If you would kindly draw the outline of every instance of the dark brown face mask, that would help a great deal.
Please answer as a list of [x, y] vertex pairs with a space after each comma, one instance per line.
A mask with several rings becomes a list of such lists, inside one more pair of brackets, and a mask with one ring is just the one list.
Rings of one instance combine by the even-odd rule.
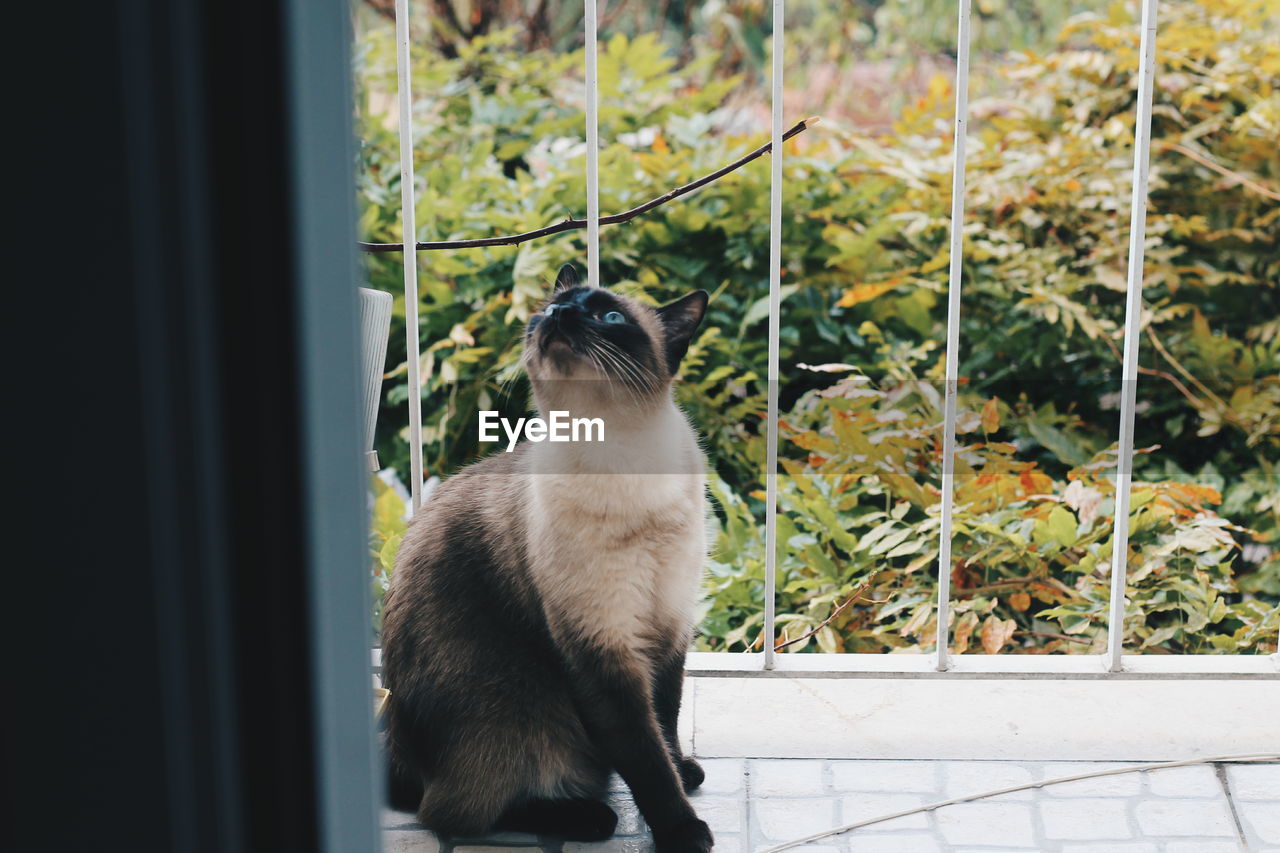
[[605, 378], [623, 382], [635, 391], [659, 391], [672, 379], [704, 314], [709, 295], [698, 290], [666, 306], [652, 308], [604, 289], [583, 286], [573, 265], [564, 265], [559, 272], [549, 305], [531, 318], [526, 331], [526, 346], [539, 362], [545, 357], [562, 376], [572, 371], [575, 361], [592, 363]]

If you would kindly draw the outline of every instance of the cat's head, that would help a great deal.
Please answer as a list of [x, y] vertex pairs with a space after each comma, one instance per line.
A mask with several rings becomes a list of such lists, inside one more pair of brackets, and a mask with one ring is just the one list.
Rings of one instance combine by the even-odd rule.
[[710, 296], [699, 289], [665, 306], [651, 307], [603, 288], [583, 286], [575, 268], [567, 263], [560, 270], [547, 305], [530, 319], [525, 336], [524, 362], [540, 404], [558, 402], [547, 399], [550, 395], [567, 404], [566, 396], [594, 395], [600, 403], [616, 402], [644, 406], [664, 398], [703, 316]]

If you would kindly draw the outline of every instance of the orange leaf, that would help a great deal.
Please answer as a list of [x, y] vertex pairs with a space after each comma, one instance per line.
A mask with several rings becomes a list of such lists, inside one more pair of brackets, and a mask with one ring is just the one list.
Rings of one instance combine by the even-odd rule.
[[1018, 592], [1011, 595], [1009, 599], [1010, 606], [1017, 611], [1026, 611], [1030, 605], [1030, 595], [1025, 592]]
[[993, 433], [999, 430], [1000, 422], [999, 412], [997, 406], [998, 398], [993, 398], [983, 406], [981, 420], [984, 433]]
[[1175, 482], [1167, 484], [1169, 489], [1188, 503], [1195, 504], [1203, 502], [1213, 505], [1218, 505], [1222, 503], [1222, 496], [1217, 490], [1209, 486], [1204, 486], [1192, 483], [1182, 483]]
[[661, 134], [655, 136], [652, 145], [652, 150], [658, 153], [663, 154], [669, 153], [669, 147]]
[[983, 624], [980, 636], [981, 645], [987, 654], [997, 654], [1004, 643], [1004, 629], [1003, 622], [992, 615], [987, 617]]
[[1082, 189], [1082, 185], [1074, 178], [1071, 178], [1063, 183], [1063, 188], [1069, 192], [1078, 192]]
[[977, 615], [969, 611], [956, 624], [954, 631], [954, 646], [953, 651], [957, 654], [962, 654], [967, 651], [973, 630], [977, 624]]
[[1047, 475], [1040, 471], [1035, 469], [1035, 463], [1031, 463], [1019, 473], [1019, 481], [1025, 495], [1052, 493], [1054, 485], [1053, 480]]

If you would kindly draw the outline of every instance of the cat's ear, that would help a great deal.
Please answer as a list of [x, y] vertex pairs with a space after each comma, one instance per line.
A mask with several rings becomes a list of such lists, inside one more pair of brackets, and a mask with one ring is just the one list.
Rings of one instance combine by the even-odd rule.
[[555, 292], [566, 290], [579, 286], [581, 282], [579, 276], [577, 269], [571, 264], [564, 264], [560, 269], [557, 276], [553, 290]]
[[704, 290], [697, 290], [669, 304], [655, 309], [665, 331], [666, 356], [670, 373], [674, 375], [687, 351], [689, 345], [704, 316], [709, 300], [709, 294]]

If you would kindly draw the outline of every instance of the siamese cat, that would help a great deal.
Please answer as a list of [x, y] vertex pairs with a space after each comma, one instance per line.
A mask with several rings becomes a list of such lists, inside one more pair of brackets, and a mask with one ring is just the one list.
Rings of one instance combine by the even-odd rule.
[[578, 840], [599, 840], [612, 836], [617, 817], [604, 801], [611, 770], [627, 783], [661, 853], [711, 850], [713, 837], [685, 795], [704, 780], [700, 765], [682, 753], [677, 734], [685, 654], [691, 640], [707, 542], [704, 458], [694, 431], [672, 399], [672, 381], [704, 314], [709, 295], [703, 290], [656, 309], [605, 289], [582, 286], [572, 265], [560, 269], [549, 304], [532, 317], [525, 334], [523, 358], [540, 415], [558, 410], [605, 421], [603, 443], [521, 443], [512, 453], [498, 452], [454, 475], [435, 491], [406, 532], [384, 607], [383, 676], [391, 695], [387, 715], [392, 804], [416, 810], [421, 824], [442, 833], [469, 837], [495, 829], [525, 831]]

